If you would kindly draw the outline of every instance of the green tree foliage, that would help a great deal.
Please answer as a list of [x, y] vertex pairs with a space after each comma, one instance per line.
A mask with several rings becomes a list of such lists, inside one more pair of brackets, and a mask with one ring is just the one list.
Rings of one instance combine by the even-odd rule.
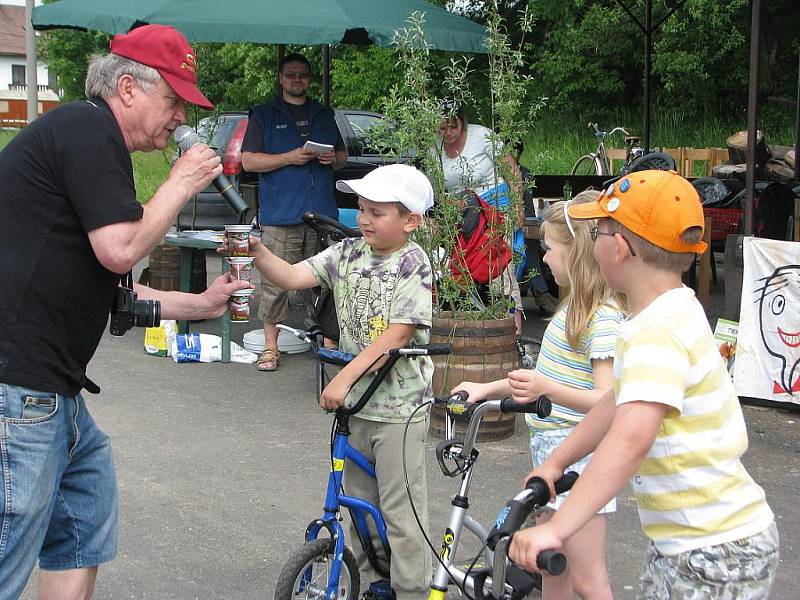
[[[529, 0], [538, 19], [534, 42], [528, 46], [527, 55], [540, 93], [551, 97], [551, 106], [581, 111], [623, 108], [640, 101], [643, 95], [644, 33], [616, 0]], [[719, 114], [746, 106], [751, 8], [750, 0], [687, 0], [654, 34], [652, 83], [655, 100], [661, 105], [694, 113], [710, 111]], [[762, 94], [788, 94], [797, 75], [797, 53], [800, 46], [800, 6], [796, 0], [776, 0], [762, 4], [762, 80], [760, 87]], [[677, 0], [653, 2], [653, 20], [656, 24], [677, 4]], [[622, 0], [641, 24], [645, 18], [645, 0]]]
[[84, 97], [84, 86], [89, 59], [91, 55], [104, 53], [108, 51], [110, 37], [106, 34], [101, 32], [89, 32], [65, 29], [48, 31], [37, 38], [37, 53], [48, 65], [49, 70], [56, 74], [63, 95], [63, 99], [69, 101]]
[[332, 50], [331, 67], [331, 101], [336, 107], [370, 110], [378, 110], [388, 94], [389, 89], [400, 82], [402, 78], [393, 50], [375, 46], [362, 47], [350, 46], [343, 46]]
[[[497, 12], [504, 20], [512, 45], [524, 41], [522, 75], [530, 75], [530, 97], [548, 96], [550, 108], [594, 115], [641, 105], [643, 90], [644, 37], [641, 30], [620, 5], [622, 1], [643, 24], [646, 0], [498, 0]], [[742, 111], [747, 102], [751, 0], [689, 0], [655, 32], [652, 82], [655, 105], [675, 110], [716, 115]], [[249, 44], [197, 44], [200, 86], [221, 109], [242, 109], [273, 96], [275, 88], [276, 46]], [[392, 51], [377, 47], [340, 46], [331, 49], [332, 104], [343, 107], [377, 110], [394, 84], [401, 80]], [[763, 2], [760, 94], [793, 98], [796, 89], [797, 57], [800, 46], [800, 3], [796, 0], [774, 0]], [[87, 60], [92, 53], [107, 51], [109, 36], [103, 33], [55, 30], [39, 37], [40, 53], [58, 77], [66, 100], [82, 97]], [[476, 74], [488, 69], [486, 56], [473, 56], [469, 78], [475, 103], [475, 119], [485, 121], [491, 109], [487, 79]], [[433, 2], [487, 24], [489, 3], [484, 0], [437, 0]], [[431, 90], [445, 96], [442, 75], [453, 55], [436, 51], [430, 53]], [[310, 94], [321, 98], [321, 52], [319, 47], [299, 48], [312, 62], [315, 74]], [[654, 0], [654, 23], [659, 21], [679, 0]], [[537, 18], [533, 31], [523, 36], [522, 14], [528, 6]]]
[[277, 50], [275, 46], [252, 44], [220, 44], [205, 43], [194, 45], [198, 56], [198, 85], [219, 110], [246, 110], [249, 106], [263, 102], [274, 95], [277, 78]]

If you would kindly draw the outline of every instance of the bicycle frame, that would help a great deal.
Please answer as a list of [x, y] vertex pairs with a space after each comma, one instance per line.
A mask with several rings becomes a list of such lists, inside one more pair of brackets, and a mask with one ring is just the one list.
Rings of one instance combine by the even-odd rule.
[[[465, 432], [463, 446], [451, 446], [448, 451], [453, 459], [466, 461], [458, 492], [452, 500], [452, 508], [447, 526], [443, 536], [439, 556], [440, 561], [435, 571], [431, 584], [428, 600], [444, 600], [451, 581], [465, 590], [468, 595], [474, 597], [475, 593], [473, 576], [467, 571], [455, 566], [455, 557], [464, 526], [485, 542], [490, 532], [467, 513], [469, 505], [469, 490], [472, 479], [474, 465], [479, 452], [474, 449], [480, 423], [485, 413], [498, 408], [500, 404], [498, 400], [484, 402], [476, 407]], [[445, 436], [446, 444], [454, 439], [455, 423], [450, 413], [446, 411]], [[485, 546], [483, 552], [488, 566], [494, 563], [494, 553]], [[441, 451], [437, 447], [437, 454]]]
[[[450, 353], [450, 344], [434, 344], [387, 351], [388, 359], [377, 371], [374, 377], [356, 403], [350, 408], [341, 407], [335, 411], [335, 428], [331, 452], [331, 468], [328, 479], [322, 517], [311, 522], [305, 530], [305, 543], [316, 541], [323, 529], [328, 531], [333, 549], [325, 592], [325, 598], [337, 598], [342, 565], [347, 536], [341, 524], [341, 506], [348, 509], [369, 561], [375, 571], [385, 578], [389, 578], [388, 562], [391, 556], [386, 523], [379, 507], [365, 499], [344, 494], [342, 484], [345, 464], [348, 459], [371, 478], [376, 479], [375, 467], [364, 454], [350, 444], [349, 418], [363, 408], [398, 360], [402, 357], [427, 356]], [[323, 348], [324, 337], [317, 323], [309, 322], [307, 332], [282, 325], [277, 326], [310, 343], [316, 360], [316, 386], [318, 399], [327, 382], [326, 364], [344, 366], [353, 358], [351, 354]], [[313, 574], [311, 566], [301, 574], [301, 590], [309, 585]], [[369, 528], [372, 523], [377, 533], [377, 542], [373, 541]], [[378, 555], [381, 551], [386, 559]]]
[[[345, 547], [346, 535], [340, 521], [340, 510], [342, 506], [349, 510], [359, 536], [366, 549], [369, 561], [378, 573], [388, 578], [388, 573], [380, 562], [369, 532], [369, 519], [374, 525], [384, 553], [388, 560], [390, 553], [385, 521], [379, 508], [366, 500], [341, 493], [345, 461], [349, 460], [373, 479], [376, 477], [374, 465], [359, 451], [349, 443], [349, 415], [337, 415], [330, 472], [328, 480], [323, 517], [310, 523], [305, 536], [306, 541], [316, 540], [321, 530], [327, 529], [334, 544], [334, 557], [341, 557]], [[326, 590], [326, 597], [335, 599], [341, 570], [341, 559], [333, 558]]]

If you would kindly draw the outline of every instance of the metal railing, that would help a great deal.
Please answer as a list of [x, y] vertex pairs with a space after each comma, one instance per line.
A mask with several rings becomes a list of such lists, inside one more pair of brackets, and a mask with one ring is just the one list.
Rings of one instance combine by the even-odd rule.
[[[8, 89], [14, 91], [27, 91], [27, 84], [15, 84], [13, 83], [8, 85]], [[37, 91], [40, 92], [51, 90], [50, 86], [46, 85], [37, 85]]]

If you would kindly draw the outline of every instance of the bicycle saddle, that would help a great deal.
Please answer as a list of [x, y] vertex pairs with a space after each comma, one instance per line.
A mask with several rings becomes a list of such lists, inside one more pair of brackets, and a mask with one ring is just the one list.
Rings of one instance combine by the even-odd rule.
[[624, 141], [626, 145], [635, 145], [640, 143], [642, 138], [637, 136], [628, 136], [624, 138]]

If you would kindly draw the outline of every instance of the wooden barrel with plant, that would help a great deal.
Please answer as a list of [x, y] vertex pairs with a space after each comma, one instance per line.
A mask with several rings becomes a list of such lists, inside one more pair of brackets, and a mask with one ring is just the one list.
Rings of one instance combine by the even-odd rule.
[[[446, 395], [454, 386], [466, 380], [483, 383], [507, 377], [508, 372], [518, 367], [519, 359], [516, 344], [515, 324], [512, 318], [480, 320], [456, 319], [445, 313], [443, 317], [434, 318], [431, 330], [431, 343], [450, 343], [452, 348], [451, 355], [434, 356], [433, 394]], [[505, 414], [493, 411], [484, 416], [478, 437], [479, 441], [501, 440], [512, 435], [516, 424], [515, 413]], [[435, 434], [443, 436], [445, 427], [443, 407], [435, 405], [432, 411], [432, 429]], [[465, 417], [456, 417], [456, 430], [463, 433], [468, 421]]]

